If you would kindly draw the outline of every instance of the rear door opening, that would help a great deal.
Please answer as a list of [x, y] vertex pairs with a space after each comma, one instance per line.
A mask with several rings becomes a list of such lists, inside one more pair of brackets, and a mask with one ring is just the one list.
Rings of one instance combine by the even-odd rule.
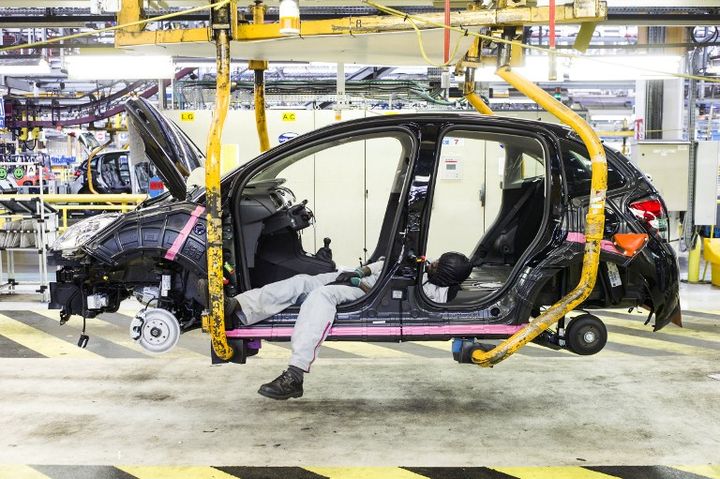
[[538, 236], [543, 231], [549, 203], [547, 152], [542, 142], [536, 138], [507, 133], [490, 133], [467, 128], [447, 131], [442, 139], [432, 194], [431, 212], [427, 230], [426, 257], [433, 259], [448, 251], [464, 253], [473, 263], [473, 272], [457, 292], [451, 292], [448, 301], [449, 307], [482, 303], [499, 293], [511, 282], [517, 267], [524, 265], [524, 258]]

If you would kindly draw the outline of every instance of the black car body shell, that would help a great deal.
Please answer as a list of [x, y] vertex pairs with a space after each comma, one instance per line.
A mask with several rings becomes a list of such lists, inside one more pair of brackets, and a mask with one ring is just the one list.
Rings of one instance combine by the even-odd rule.
[[[336, 136], [350, 135], [359, 130], [402, 128], [414, 134], [416, 147], [402, 196], [405, 200], [397, 214], [386, 247], [387, 258], [398, 258], [422, 251], [426, 240], [427, 224], [442, 134], [450, 128], [464, 127], [530, 136], [542, 143], [547, 155], [547, 174], [545, 184], [545, 214], [540, 231], [520, 259], [504, 288], [478, 303], [441, 305], [426, 301], [419, 288], [421, 273], [413, 261], [387, 262], [382, 277], [368, 295], [355, 302], [339, 306], [337, 319], [327, 339], [398, 341], [412, 339], [440, 340], [455, 337], [508, 337], [542, 307], [558, 299], [576, 285], [584, 251], [582, 241], [568, 241], [569, 234], [583, 232], [588, 197], [569, 198], [565, 184], [560, 138], [582, 146], [575, 134], [560, 126], [522, 120], [469, 114], [414, 114], [375, 117], [340, 123], [300, 136], [272, 149], [225, 177], [222, 183], [223, 201], [227, 207], [253, 174], [275, 159]], [[162, 271], [171, 271], [183, 278], [181, 295], [188, 300], [198, 297], [191, 281], [206, 276], [205, 217], [198, 213], [205, 201], [202, 189], [182, 201], [166, 196], [147, 202], [134, 211], [124, 215], [69, 257], [59, 258], [66, 272], [75, 271], [74, 282], [84, 281], [83, 291], [101, 290], [114, 280], [131, 285], [157, 280]], [[626, 205], [638, 197], [658, 194], [644, 176], [623, 157], [609, 151], [607, 160], [624, 174], [625, 185], [608, 193], [608, 207], [620, 231], [649, 233], [648, 245], [630, 260], [616, 251], [604, 250], [600, 260], [618, 264], [627, 290], [619, 299], [611, 294], [605, 280], [600, 279], [584, 307], [632, 306], [645, 305], [656, 313], [655, 329], [665, 326], [679, 310], [677, 261], [671, 248], [656, 232], [650, 230], [629, 212]], [[293, 307], [254, 326], [229, 324], [228, 338], [288, 340], [299, 308]], [[235, 240], [243, 234], [229, 218], [224, 218], [225, 257], [243, 258], [242, 243]], [[60, 271], [50, 307], [68, 307], [71, 291], [60, 292], [59, 284], [71, 278]], [[248, 288], [249, 279], [243, 267], [238, 267], [230, 288], [231, 294]], [[127, 265], [135, 260], [145, 271], [129, 274]], [[187, 235], [180, 245], [176, 244], [184, 229]], [[82, 311], [88, 317], [98, 312]]]

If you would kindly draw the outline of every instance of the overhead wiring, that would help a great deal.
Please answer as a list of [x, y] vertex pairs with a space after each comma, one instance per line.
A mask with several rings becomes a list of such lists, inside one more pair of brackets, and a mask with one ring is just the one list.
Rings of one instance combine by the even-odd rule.
[[74, 39], [87, 37], [107, 32], [124, 29], [129, 27], [145, 25], [149, 23], [158, 22], [174, 18], [200, 11], [212, 9], [218, 9], [231, 2], [228, 0], [221, 0], [217, 2], [167, 14], [147, 19], [144, 19], [85, 32], [57, 37], [52, 38], [35, 42], [32, 42], [20, 45], [14, 45], [0, 48], [0, 52], [12, 51], [33, 48]]
[[[418, 22], [439, 28], [448, 29], [467, 35], [498, 43], [517, 46], [527, 50], [536, 51], [549, 55], [551, 50], [548, 48], [527, 44], [514, 40], [510, 40], [502, 38], [471, 31], [466, 27], [448, 25], [406, 13], [399, 10], [376, 3], [371, 0], [363, 0], [363, 2], [387, 14], [402, 18], [406, 21]], [[579, 55], [567, 52], [560, 52], [556, 50], [551, 53], [557, 57], [561, 57], [575, 59], [585, 59], [599, 63], [616, 67], [628, 67], [641, 71], [679, 78], [699, 80], [715, 83], [720, 83], [720, 78], [716, 77], [694, 75], [690, 74], [676, 73], [641, 67], [634, 65], [621, 65], [617, 63], [599, 58], [597, 56]]]

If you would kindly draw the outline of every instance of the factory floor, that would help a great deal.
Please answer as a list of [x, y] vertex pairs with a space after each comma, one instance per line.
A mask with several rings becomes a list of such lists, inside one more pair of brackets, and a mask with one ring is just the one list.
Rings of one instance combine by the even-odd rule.
[[671, 324], [656, 334], [643, 324], [645, 315], [620, 309], [598, 312], [610, 329], [608, 346], [596, 356], [581, 357], [532, 345], [491, 370], [452, 361], [449, 343], [416, 342], [399, 344], [327, 343], [305, 381], [305, 397], [280, 403], [257, 395], [257, 386], [277, 376], [287, 364], [288, 344], [265, 344], [259, 356], [245, 364], [210, 365], [208, 338], [196, 331], [184, 336], [176, 349], [164, 356], [147, 355], [130, 340], [127, 331], [134, 304], [128, 302], [119, 313], [88, 321], [89, 345], [84, 351], [75, 346], [82, 323], [77, 317], [61, 328], [55, 311], [48, 311], [35, 294], [0, 295], [0, 479], [118, 478], [129, 479], [200, 478], [460, 478], [720, 478], [720, 290], [707, 285], [681, 285], [684, 329]]

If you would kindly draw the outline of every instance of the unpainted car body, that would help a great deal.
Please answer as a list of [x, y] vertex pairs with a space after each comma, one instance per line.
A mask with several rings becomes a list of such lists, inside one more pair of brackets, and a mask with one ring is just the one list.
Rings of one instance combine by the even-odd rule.
[[[331, 125], [291, 140], [266, 152], [222, 179], [224, 260], [228, 263], [226, 294], [230, 295], [300, 273], [316, 274], [336, 269], [327, 252], [305, 253], [298, 233], [313, 223], [313, 214], [275, 174], [295, 156], [354, 138], [391, 131], [403, 137], [403, 159], [388, 199], [378, 243], [367, 259], [387, 258], [382, 276], [373, 289], [358, 301], [340, 306], [327, 340], [386, 341], [507, 338], [577, 285], [582, 264], [590, 171], [585, 148], [577, 136], [565, 127], [522, 120], [466, 114], [422, 114], [374, 117]], [[51, 308], [60, 309], [63, 321], [73, 314], [91, 317], [119, 308], [120, 301], [133, 294], [156, 310], [168, 312], [180, 332], [200, 327], [202, 307], [196, 281], [207, 276], [203, 188], [187, 192], [183, 181], [188, 172], [202, 165], [202, 154], [177, 127], [168, 122], [144, 99], [128, 101], [127, 112], [145, 140], [145, 152], [162, 175], [169, 192], [125, 214], [95, 218], [95, 225], [80, 226], [82, 238], [65, 248], [59, 245], [54, 254], [60, 267], [51, 289]], [[503, 145], [507, 163], [513, 163], [513, 148], [531, 142], [544, 158], [543, 177], [518, 180], [517, 188], [504, 190], [499, 214], [472, 251], [473, 275], [447, 304], [432, 303], [422, 293], [423, 263], [417, 260], [425, 250], [443, 138], [456, 129], [514, 139]], [[655, 317], [655, 331], [680, 318], [677, 260], [662, 231], [667, 211], [657, 191], [625, 157], [607, 148], [609, 183], [605, 230], [598, 281], [582, 308], [646, 306]], [[255, 326], [244, 326], [235, 318], [226, 318], [227, 334], [239, 362], [258, 351], [258, 340], [289, 341], [299, 308], [293, 307]], [[648, 236], [646, 245], [629, 256], [612, 242], [615, 233], [642, 233]], [[536, 342], [552, 347], [567, 347], [561, 330], [544, 333]], [[480, 292], [497, 269], [505, 273], [502, 287]], [[140, 318], [135, 326], [138, 340], [147, 318]], [[473, 218], [458, 212], [460, 222]]]

